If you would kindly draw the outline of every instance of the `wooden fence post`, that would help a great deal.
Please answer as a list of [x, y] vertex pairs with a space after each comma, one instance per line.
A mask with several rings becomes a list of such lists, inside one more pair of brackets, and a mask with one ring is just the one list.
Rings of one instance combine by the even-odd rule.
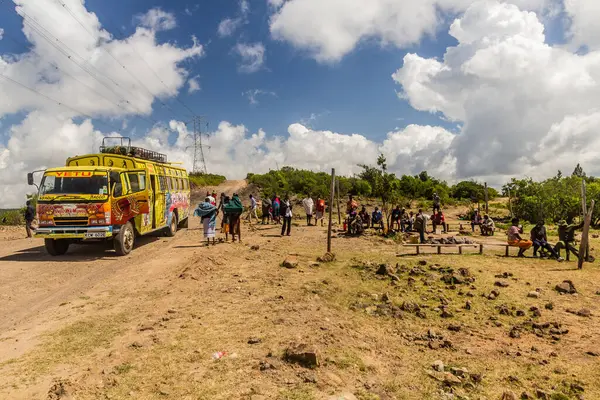
[[590, 207], [587, 211], [587, 215], [585, 217], [582, 235], [582, 238], [580, 244], [578, 262], [578, 269], [582, 269], [586, 256], [585, 252], [589, 242], [588, 243], [589, 230], [591, 222], [592, 215], [595, 204], [595, 200], [592, 200]]
[[328, 225], [327, 244], [327, 252], [331, 252], [331, 242], [332, 220], [332, 213], [334, 201], [335, 187], [335, 170], [336, 169], [332, 168], [331, 179], [331, 188], [329, 208], [329, 221]]

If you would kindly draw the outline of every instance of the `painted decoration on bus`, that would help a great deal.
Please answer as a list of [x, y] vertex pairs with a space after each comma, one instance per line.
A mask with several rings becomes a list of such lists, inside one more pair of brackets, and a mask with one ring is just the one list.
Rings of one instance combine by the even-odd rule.
[[189, 193], [177, 192], [166, 192], [165, 196], [166, 198], [166, 202], [164, 219], [168, 227], [171, 222], [173, 215], [175, 209], [177, 209], [179, 214], [179, 220], [185, 219], [189, 213]]
[[142, 191], [140, 193], [128, 196], [124, 198], [116, 199], [111, 199], [111, 205], [113, 216], [113, 223], [118, 224], [124, 224], [132, 218], [140, 214], [145, 214], [149, 213], [149, 206], [147, 198]]

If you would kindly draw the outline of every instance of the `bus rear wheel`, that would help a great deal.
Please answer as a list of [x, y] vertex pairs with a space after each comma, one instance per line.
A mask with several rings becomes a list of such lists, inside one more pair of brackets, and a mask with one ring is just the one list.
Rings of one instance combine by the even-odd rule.
[[177, 231], [178, 225], [178, 220], [177, 215], [174, 211], [171, 218], [171, 220], [170, 224], [167, 228], [166, 235], [169, 237], [174, 237]]
[[66, 239], [45, 239], [45, 247], [48, 253], [53, 256], [58, 256], [63, 255], [67, 252], [70, 242]]
[[117, 255], [122, 256], [129, 254], [133, 249], [135, 242], [135, 233], [131, 222], [127, 222], [121, 229], [114, 239], [114, 248]]

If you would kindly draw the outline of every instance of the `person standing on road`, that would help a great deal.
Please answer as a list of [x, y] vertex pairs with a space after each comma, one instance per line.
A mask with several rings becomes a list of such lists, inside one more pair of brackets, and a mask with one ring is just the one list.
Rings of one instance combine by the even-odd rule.
[[266, 219], [266, 224], [269, 224], [271, 219], [272, 205], [271, 200], [266, 197], [261, 200], [262, 218], [262, 224], [264, 225]]
[[285, 235], [290, 236], [291, 230], [291, 223], [293, 214], [292, 213], [292, 205], [290, 201], [288, 196], [286, 196], [284, 201], [282, 202], [280, 211], [283, 218], [283, 223], [282, 227], [281, 236]]
[[247, 220], [250, 222], [252, 221], [252, 217], [256, 218], [257, 222], [259, 219], [257, 215], [257, 203], [255, 199], [252, 194], [250, 196], [249, 194], [250, 202], [250, 208], [249, 212], [247, 216]]
[[312, 217], [313, 213], [314, 203], [313, 199], [312, 199], [309, 194], [305, 199], [302, 200], [302, 204], [304, 208], [306, 215], [307, 222], [307, 226], [312, 226]]
[[203, 226], [203, 230], [204, 236], [207, 240], [207, 247], [210, 243], [211, 238], [214, 246], [216, 243], [216, 217], [218, 213], [218, 210], [216, 206], [212, 204], [210, 198], [206, 197], [204, 202], [198, 205], [198, 206], [194, 212], [194, 216], [199, 216], [201, 220]]
[[32, 224], [35, 218], [35, 210], [33, 206], [32, 205], [30, 200], [26, 200], [26, 207], [24, 215], [26, 226], [27, 237], [32, 239], [32, 231], [35, 231], [35, 228], [33, 228]]

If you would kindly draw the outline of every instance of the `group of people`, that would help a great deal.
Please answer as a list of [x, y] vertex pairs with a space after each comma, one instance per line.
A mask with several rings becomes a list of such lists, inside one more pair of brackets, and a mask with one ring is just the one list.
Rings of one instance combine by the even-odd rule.
[[217, 217], [222, 212], [221, 225], [221, 231], [225, 233], [225, 239], [227, 242], [229, 233], [232, 237], [232, 241], [241, 240], [240, 218], [243, 211], [243, 205], [237, 193], [235, 193], [230, 197], [223, 192], [217, 205], [217, 193], [213, 191], [212, 193], [207, 192], [204, 202], [200, 203], [194, 212], [194, 216], [199, 216], [203, 227], [203, 233], [208, 245], [212, 244], [216, 244], [216, 235]]
[[519, 223], [519, 218], [512, 218], [512, 224], [507, 233], [507, 241], [509, 245], [519, 247], [518, 257], [524, 257], [526, 251], [533, 246], [533, 256], [538, 258], [538, 251], [540, 257], [550, 257], [562, 262], [561, 249], [566, 250], [567, 258], [571, 252], [578, 258], [580, 252], [574, 247], [575, 237], [575, 230], [583, 228], [583, 222], [579, 224], [574, 224], [571, 217], [568, 221], [562, 220], [558, 222], [558, 231], [559, 241], [553, 246], [548, 242], [546, 229], [544, 221], [540, 221], [531, 229], [529, 241], [521, 236], [523, 233], [523, 228]]
[[482, 236], [493, 236], [495, 229], [495, 222], [485, 213], [482, 219], [479, 210], [475, 210], [473, 214], [473, 218], [471, 220], [471, 224], [472, 232], [475, 232], [475, 226], [479, 226]]

